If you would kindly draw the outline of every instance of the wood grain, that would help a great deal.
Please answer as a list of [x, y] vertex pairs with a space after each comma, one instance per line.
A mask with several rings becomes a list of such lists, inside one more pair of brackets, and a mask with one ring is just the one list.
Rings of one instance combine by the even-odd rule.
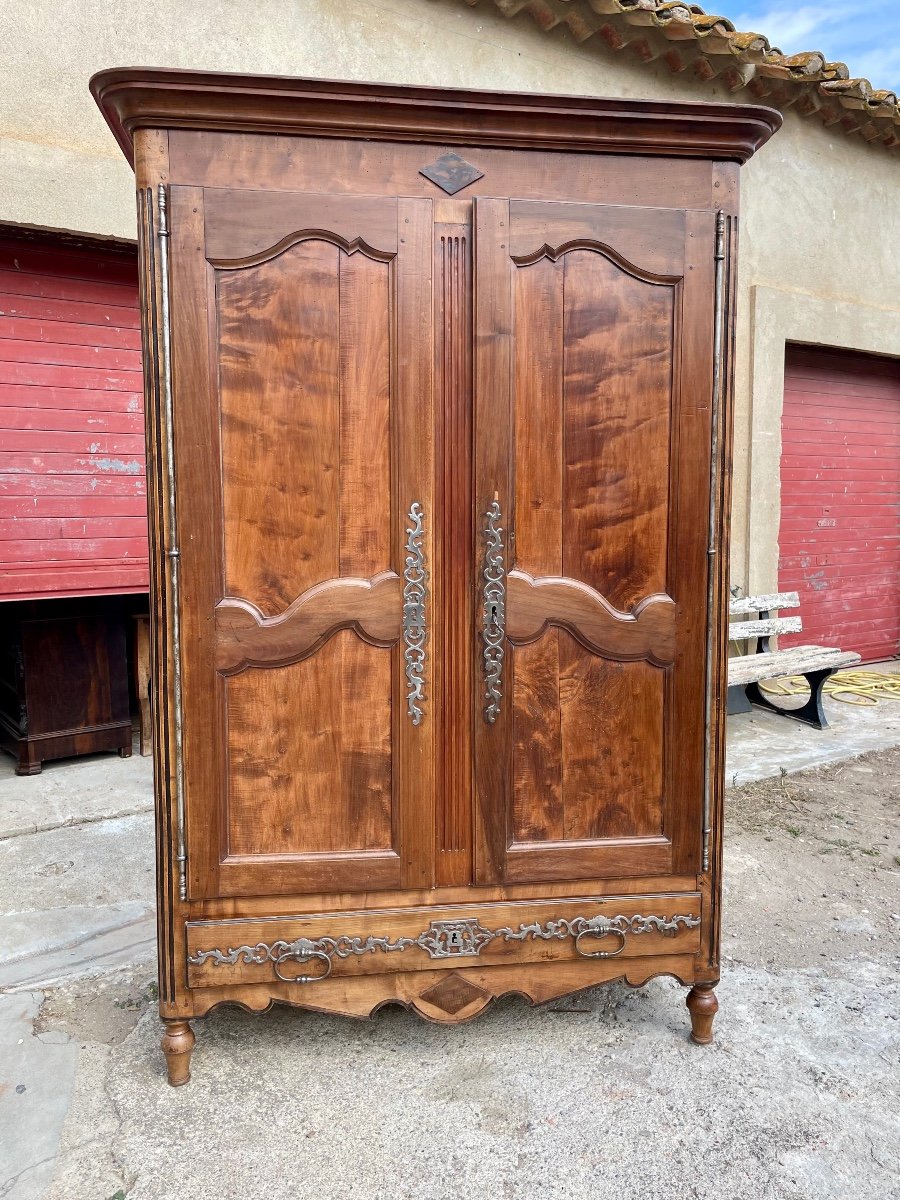
[[343, 628], [351, 628], [364, 640], [381, 647], [393, 645], [401, 635], [402, 615], [401, 581], [394, 572], [385, 572], [369, 580], [346, 577], [325, 581], [305, 591], [282, 614], [267, 618], [250, 602], [227, 597], [216, 606], [217, 668], [223, 674], [234, 674], [248, 667], [287, 666], [312, 654], [330, 637]]
[[[435, 438], [433, 212], [431, 200], [402, 198], [398, 204], [398, 251], [396, 294], [396, 323], [398, 342], [395, 356], [397, 481], [394, 491], [393, 537], [397, 566], [401, 565], [410, 504], [419, 500], [425, 515], [422, 544], [427, 573], [432, 571], [435, 558]], [[435, 690], [435, 662], [443, 653], [439, 626], [436, 622], [432, 596], [424, 673], [425, 706], [423, 724], [414, 727], [406, 712], [407, 682], [400, 653], [396, 654], [394, 732], [397, 748], [398, 795], [397, 804], [398, 841], [402, 858], [403, 882], [406, 887], [432, 887], [435, 870], [435, 791], [436, 749], [440, 717]]]
[[200, 1017], [223, 1003], [236, 1004], [252, 1012], [264, 1012], [275, 1002], [310, 1010], [356, 1017], [369, 1017], [387, 1003], [401, 1004], [428, 1020], [450, 1025], [462, 1024], [478, 1014], [490, 1001], [512, 994], [540, 1005], [610, 981], [621, 980], [635, 988], [658, 976], [673, 976], [688, 987], [697, 974], [696, 955], [688, 953], [608, 960], [513, 964], [457, 968], [459, 976], [485, 992], [481, 1002], [451, 1014], [428, 1002], [427, 994], [447, 976], [441, 969], [356, 977], [338, 977], [301, 989], [298, 985], [276, 982], [209, 987], [190, 991], [188, 1001], [174, 1007]]
[[297, 244], [273, 260], [242, 271], [223, 272], [217, 277], [218, 359], [222, 416], [222, 467], [224, 511], [225, 579], [227, 594], [252, 601], [267, 617], [278, 614], [306, 589], [339, 575], [338, 528], [333, 515], [338, 512], [340, 448], [340, 249], [322, 241]]
[[[514, 810], [507, 870], [524, 879], [531, 862], [538, 878], [551, 878], [552, 871], [591, 872], [590, 841], [597, 843], [594, 872], [634, 865], [648, 852], [660, 871], [669, 869], [665, 840], [651, 851], [613, 846], [614, 839], [661, 837], [663, 825], [663, 758], [645, 751], [663, 739], [665, 677], [658, 667], [671, 667], [676, 655], [676, 607], [668, 593], [667, 540], [674, 319], [673, 280], [683, 265], [684, 222], [680, 214], [604, 209], [598, 206], [518, 203], [511, 205], [511, 246], [518, 251], [515, 284], [516, 447], [515, 568], [508, 575], [507, 633], [511, 646], [515, 711]], [[633, 610], [624, 625], [612, 611]], [[567, 244], [565, 254], [539, 250]], [[641, 618], [647, 621], [647, 637], [637, 633]], [[595, 246], [572, 244], [591, 236]]]
[[[476, 531], [473, 551], [481, 570], [485, 551], [485, 515], [495, 498], [508, 515], [512, 478], [513, 395], [511, 374], [514, 321], [513, 291], [507, 247], [509, 232], [509, 201], [478, 198], [475, 203], [474, 397], [474, 503]], [[503, 879], [512, 784], [510, 704], [505, 699], [493, 724], [484, 721], [482, 642], [473, 638], [476, 677], [480, 682], [475, 710], [475, 804], [476, 820], [475, 881], [483, 885]], [[504, 689], [506, 697], [513, 686], [507, 655]], [[506, 515], [507, 544], [515, 537]]]
[[206, 194], [207, 224], [205, 246], [207, 259], [219, 268], [242, 266], [276, 257], [297, 241], [323, 239], [341, 247], [349, 254], [372, 255], [384, 261], [391, 259], [398, 250], [397, 200], [376, 200], [360, 197], [344, 197], [336, 207], [333, 195], [305, 192], [299, 206], [296, 196], [275, 191], [256, 192], [252, 207], [248, 208], [246, 195], [231, 189], [211, 189]]
[[[229, 796], [228, 802], [229, 854], [239, 856], [386, 849], [392, 846], [390, 662], [384, 651], [362, 645], [351, 631], [342, 631], [304, 662], [274, 671], [248, 671], [227, 681]], [[356, 654], [357, 682], [364, 680], [365, 688], [345, 688], [345, 655]], [[297, 696], [303, 696], [302, 718], [298, 719]]]
[[507, 576], [508, 617], [507, 636], [513, 644], [525, 644], [539, 639], [550, 625], [566, 629], [592, 654], [625, 661], [645, 659], [657, 666], [668, 666], [673, 662], [675, 651], [675, 604], [668, 595], [648, 595], [629, 612], [617, 611], [597, 590], [578, 580], [547, 577], [535, 578], [523, 571], [513, 570]]
[[[338, 529], [340, 575], [368, 577], [386, 569], [392, 560], [391, 496], [391, 282], [385, 266], [358, 254], [341, 256], [339, 310], [339, 376], [340, 398]], [[387, 205], [393, 224], [392, 239], [379, 231], [379, 244], [397, 244], [396, 212]], [[372, 237], [370, 224], [364, 226]]]
[[673, 289], [638, 281], [600, 255], [582, 249], [568, 254], [565, 260], [564, 354], [565, 358], [564, 407], [565, 532], [562, 574], [589, 584], [617, 608], [628, 609], [650, 595], [666, 592], [667, 518], [673, 351]]
[[744, 161], [781, 126], [780, 113], [760, 105], [706, 104], [539, 95], [534, 93], [484, 92], [357, 83], [161, 70], [114, 68], [93, 75], [90, 89], [124, 152], [131, 157], [134, 125], [149, 123], [174, 128], [268, 131], [296, 137], [319, 132], [332, 137], [372, 138], [393, 141], [427, 141], [430, 135], [449, 142], [558, 150], [571, 147], [581, 151], [702, 158]]
[[[517, 471], [514, 496], [514, 521], [510, 542], [516, 564], [541, 576], [559, 576], [562, 572], [563, 518], [562, 439], [563, 356], [562, 349], [563, 264], [546, 259], [515, 273], [514, 430]], [[513, 786], [510, 841], [563, 840], [564, 818], [561, 765], [563, 752], [560, 719], [559, 640], [556, 629], [550, 626], [533, 646], [520, 645], [509, 655], [515, 664], [511, 690], [513, 734], [512, 761]], [[511, 629], [516, 615], [510, 598], [506, 630]]]
[[555, 261], [579, 248], [608, 257], [616, 267], [645, 281], [675, 283], [681, 275], [683, 267], [684, 214], [677, 210], [642, 209], [636, 206], [602, 206], [585, 204], [515, 200], [509, 205], [512, 228], [509, 248], [511, 257], [518, 265], [531, 265], [544, 256]]
[[[360, 1015], [392, 999], [433, 1020], [464, 1021], [500, 994], [517, 989], [538, 1002], [617, 976], [635, 984], [664, 971], [691, 985], [717, 979], [725, 621], [717, 648], [712, 758], [714, 875], [699, 877], [703, 763], [714, 206], [735, 210], [737, 168], [714, 155], [742, 156], [775, 125], [769, 113], [702, 106], [674, 115], [670, 106], [440, 93], [382, 87], [125, 74], [107, 74], [97, 86], [125, 145], [134, 121], [157, 125], [136, 131], [142, 189], [173, 179], [171, 202], [178, 530], [167, 528], [158, 382], [159, 290], [146, 202], [143, 275], [155, 550], [158, 564], [174, 539], [181, 544], [189, 901], [179, 902], [173, 876], [171, 598], [164, 583], [157, 591], [154, 687], [159, 696], [161, 1010], [177, 1022], [231, 999], [257, 1010], [275, 1000]], [[636, 953], [625, 962], [510, 960], [336, 977], [306, 991], [275, 980], [189, 987], [185, 974], [185, 919], [296, 928], [334, 912], [384, 928], [418, 907], [435, 916], [451, 902], [479, 915], [487, 904], [554, 906], [579, 894], [658, 899], [673, 888], [702, 895], [703, 927], [687, 952]], [[336, 629], [299, 661], [222, 673], [216, 668], [218, 607], [253, 617], [249, 635], [268, 629], [304, 594], [402, 574], [405, 518], [413, 499], [425, 508], [429, 630], [424, 723], [407, 721], [401, 644], [371, 645], [360, 613], [346, 608]], [[508, 568], [516, 574], [568, 581], [591, 612], [629, 614], [652, 596], [670, 596], [675, 638], [661, 668], [641, 657], [625, 662], [599, 632], [589, 648], [562, 623], [506, 641], [503, 710], [494, 728], [481, 718], [477, 591], [483, 512], [495, 496], [502, 502]], [[419, 170], [454, 145], [485, 174], [469, 194], [447, 202]], [[109, 418], [108, 437], [134, 436], [125, 416], [130, 372], [124, 359], [91, 394]], [[38, 350], [42, 381], [62, 415], [61, 361], [75, 351]], [[474, 719], [476, 790], [473, 875], [465, 789]], [[10, 405], [29, 408], [20, 379], [8, 378]], [[27, 320], [36, 295], [22, 295], [10, 320]], [[69, 420], [61, 415], [51, 430], [63, 455]], [[62, 324], [70, 296], [47, 296]], [[714, 617], [728, 601], [719, 566]], [[516, 575], [508, 614], [516, 629]], [[7, 336], [33, 342], [18, 324]], [[471, 349], [474, 396], [466, 392]]]
[[[565, 256], [564, 509], [563, 573], [595, 588], [608, 602], [623, 609], [645, 602], [648, 596], [667, 592], [666, 560], [672, 353], [672, 288], [641, 282], [616, 264], [586, 249]], [[563, 777], [567, 837], [647, 836], [662, 831], [661, 743], [664, 678], [661, 671], [589, 659], [571, 638], [560, 640], [561, 722], [564, 748]], [[670, 599], [645, 611], [669, 620], [658, 665], [672, 661], [675, 648], [674, 605]], [[677, 262], [682, 256], [679, 236], [666, 258]], [[605, 749], [599, 755], [590, 749], [599, 741]], [[596, 235], [607, 237], [601, 225]]]
[[[190, 922], [187, 927], [188, 952], [249, 946], [280, 940], [289, 943], [298, 938], [339, 937], [414, 938], [428, 929], [431, 922], [474, 918], [491, 931], [579, 917], [653, 915], [668, 918], [678, 915], [697, 917], [700, 912], [700, 897], [696, 893], [683, 895], [664, 894], [597, 899], [587, 896], [549, 902], [447, 907], [437, 904], [395, 912], [325, 914], [274, 921]], [[527, 962], [572, 962], [581, 959], [573, 938], [508, 940], [498, 938], [484, 945], [479, 955], [436, 959], [417, 946], [394, 952], [379, 951], [333, 959], [332, 976], [378, 975], [398, 971], [445, 970]], [[676, 931], [626, 934], [620, 957], [625, 958], [688, 952], [699, 948], [700, 928], [680, 925]], [[209, 960], [188, 967], [191, 986], [202, 987], [276, 980], [272, 962], [221, 964]], [[596, 949], [617, 949], [617, 940], [597, 941]]]
[[[421, 883], [432, 878], [432, 843], [419, 815], [432, 803], [430, 761], [432, 732], [422, 732], [412, 747], [422, 761], [409, 770], [402, 657], [400, 653], [402, 549], [407, 508], [418, 497], [431, 513], [431, 421], [420, 419], [423, 401], [430, 405], [431, 318], [422, 296], [430, 292], [430, 205], [396, 201], [277, 197], [277, 204], [245, 192], [193, 205], [202, 218], [203, 240], [186, 251], [198, 285], [205, 282], [207, 361], [215, 363], [218, 389], [211, 407], [221, 412], [221, 454], [213, 437], [192, 452], [219, 483], [207, 492], [208, 504], [181, 510], [182, 540], [190, 546], [186, 578], [204, 561], [222, 573], [222, 591], [213, 605], [216, 690], [192, 691], [191, 716], [221, 723], [222, 735], [203, 744], [192, 726], [185, 744], [195, 769], [221, 745], [222, 784], [190, 807], [191, 839], [204, 827], [221, 830], [191, 861], [200, 891], [234, 896], [351, 887], [399, 887], [405, 875]], [[356, 251], [366, 236], [397, 249], [372, 256]], [[203, 362], [203, 346], [186, 343], [182, 351]], [[207, 259], [210, 245], [223, 252], [213, 265]], [[222, 495], [221, 518], [210, 501]], [[329, 218], [335, 230], [314, 228]], [[252, 254], [228, 254], [228, 245]]]
[[440, 654], [436, 661], [435, 684], [441, 718], [436, 784], [438, 858], [436, 864], [436, 882], [443, 885], [469, 883], [472, 873], [472, 746], [473, 686], [471, 657], [473, 606], [472, 583], [473, 578], [471, 500], [472, 475], [471, 234], [470, 225], [444, 222], [434, 225], [436, 410], [436, 494], [438, 531], [435, 561], [435, 606], [440, 629]]

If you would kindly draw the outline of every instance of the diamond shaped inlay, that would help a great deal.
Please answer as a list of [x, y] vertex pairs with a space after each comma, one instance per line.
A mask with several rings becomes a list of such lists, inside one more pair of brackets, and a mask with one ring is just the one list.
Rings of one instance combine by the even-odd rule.
[[420, 173], [438, 186], [448, 194], [452, 195], [482, 177], [484, 173], [455, 153], [446, 153], [429, 166], [421, 169]]
[[421, 994], [421, 999], [451, 1015], [454, 1015], [478, 999], [487, 998], [490, 993], [470, 982], [454, 971]]

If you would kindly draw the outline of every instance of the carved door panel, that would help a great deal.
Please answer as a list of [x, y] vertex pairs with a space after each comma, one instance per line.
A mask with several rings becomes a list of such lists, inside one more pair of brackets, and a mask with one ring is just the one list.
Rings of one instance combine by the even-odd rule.
[[424, 587], [433, 543], [432, 454], [431, 201], [175, 187], [170, 190], [177, 521], [180, 554], [183, 743], [188, 896], [231, 896], [428, 886], [432, 877], [432, 716], [427, 704], [435, 644], [422, 638], [430, 604]]
[[482, 628], [478, 668], [484, 692], [476, 712], [477, 880], [481, 882], [648, 875], [699, 870], [704, 776], [708, 520], [713, 349], [714, 213], [590, 205], [479, 199], [475, 219], [475, 484], [484, 602], [476, 614]]

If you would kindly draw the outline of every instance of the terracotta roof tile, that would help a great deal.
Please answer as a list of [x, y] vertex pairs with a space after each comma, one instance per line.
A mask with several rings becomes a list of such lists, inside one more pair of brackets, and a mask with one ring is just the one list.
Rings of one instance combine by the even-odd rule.
[[[508, 17], [527, 11], [543, 31], [564, 23], [580, 43], [599, 36], [613, 50], [629, 50], [644, 61], [663, 59], [674, 73], [690, 69], [703, 80], [720, 79], [732, 92], [747, 87], [758, 99], [820, 118], [825, 124], [893, 149], [900, 147], [900, 104], [894, 91], [874, 88], [867, 79], [851, 78], [848, 66], [841, 62], [828, 62], [819, 51], [786, 56], [759, 33], [737, 31], [731, 21], [683, 0], [487, 0]], [[483, 0], [465, 0], [473, 8]]]

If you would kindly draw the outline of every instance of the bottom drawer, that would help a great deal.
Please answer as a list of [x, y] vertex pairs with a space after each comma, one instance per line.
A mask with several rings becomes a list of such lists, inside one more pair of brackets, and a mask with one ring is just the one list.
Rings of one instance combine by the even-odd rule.
[[421, 970], [474, 962], [484, 965], [694, 953], [700, 949], [700, 893], [492, 903], [216, 921], [187, 922], [187, 983], [192, 989], [274, 981], [309, 983], [329, 977]]

